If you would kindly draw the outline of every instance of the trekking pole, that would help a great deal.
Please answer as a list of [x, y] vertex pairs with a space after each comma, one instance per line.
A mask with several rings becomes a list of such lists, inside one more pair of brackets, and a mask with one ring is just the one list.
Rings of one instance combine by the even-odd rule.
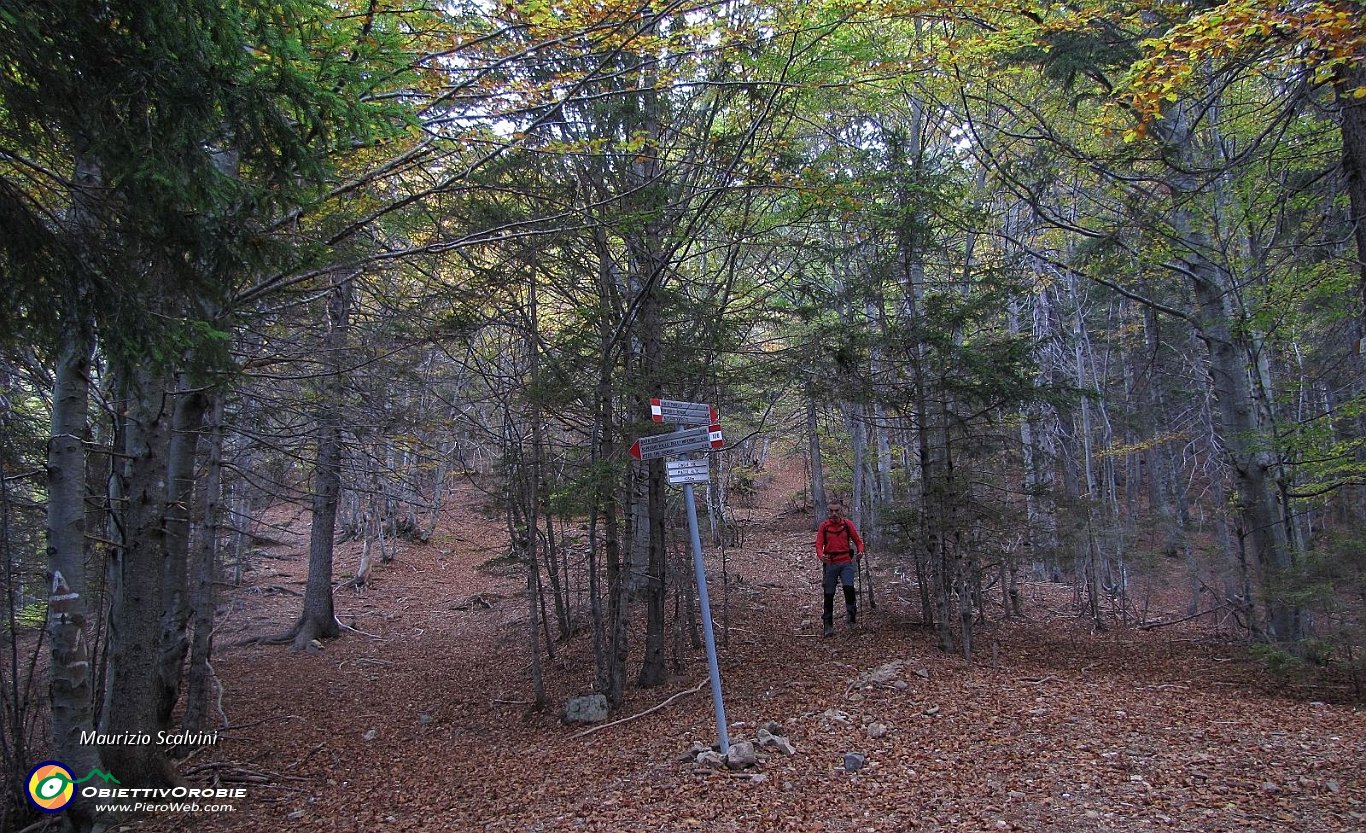
[[[857, 557], [854, 564], [855, 586], [854, 602], [855, 608], [855, 615], [862, 614], [860, 600], [863, 583], [860, 577], [862, 569], [861, 563], [862, 559]], [[866, 620], [862, 623], [866, 624]]]
[[[871, 567], [867, 564], [868, 554], [866, 548], [860, 560], [860, 566], [856, 573], [856, 584], [861, 589], [866, 589], [867, 597], [867, 606], [869, 610], [876, 610], [877, 608], [873, 590], [873, 579], [871, 571]], [[857, 578], [857, 575], [865, 571], [867, 572], [866, 582], [863, 578]]]

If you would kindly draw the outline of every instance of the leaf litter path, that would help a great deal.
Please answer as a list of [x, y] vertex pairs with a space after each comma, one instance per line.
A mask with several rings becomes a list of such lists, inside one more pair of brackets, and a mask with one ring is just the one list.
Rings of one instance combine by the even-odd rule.
[[[831, 640], [816, 637], [819, 597], [805, 515], [784, 510], [780, 481], [742, 521], [748, 546], [727, 556], [733, 577], [710, 591], [718, 620], [724, 602], [730, 627], [720, 664], [732, 742], [754, 736], [757, 726], [775, 720], [797, 754], [766, 753], [757, 768], [740, 773], [704, 770], [680, 759], [692, 742], [717, 740], [707, 687], [641, 718], [582, 737], [553, 713], [528, 713], [529, 671], [523, 579], [476, 570], [501, 548], [501, 526], [473, 512], [453, 517], [429, 545], [405, 547], [389, 565], [377, 566], [366, 593], [337, 590], [338, 615], [352, 630], [316, 655], [296, 655], [279, 646], [220, 647], [215, 668], [226, 685], [221, 707], [232, 726], [180, 767], [194, 783], [245, 778], [248, 794], [231, 813], [154, 815], [123, 826], [138, 831], [682, 831], [1358, 831], [1366, 828], [1366, 720], [1359, 706], [1331, 702], [1331, 692], [1278, 690], [1230, 647], [1187, 627], [1090, 635], [1066, 613], [1071, 591], [1050, 585], [1026, 585], [1028, 621], [986, 629], [976, 662], [942, 654], [890, 580], [890, 567], [880, 567], [880, 607]], [[218, 645], [283, 631], [296, 614], [307, 562], [303, 538], [282, 540], [227, 599]], [[592, 690], [590, 641], [586, 634], [561, 647], [545, 671], [552, 703]], [[631, 687], [617, 717], [638, 714], [706, 679], [705, 656], [685, 643], [683, 672], [656, 690]], [[844, 771], [847, 751], [867, 756], [863, 770]], [[339, 549], [338, 573], [355, 563], [353, 550]]]

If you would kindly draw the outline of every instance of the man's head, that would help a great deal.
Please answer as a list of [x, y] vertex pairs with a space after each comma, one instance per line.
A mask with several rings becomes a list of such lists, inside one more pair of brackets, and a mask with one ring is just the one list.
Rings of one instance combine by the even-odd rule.
[[838, 502], [831, 502], [828, 507], [828, 517], [833, 520], [837, 520], [843, 517], [843, 506]]

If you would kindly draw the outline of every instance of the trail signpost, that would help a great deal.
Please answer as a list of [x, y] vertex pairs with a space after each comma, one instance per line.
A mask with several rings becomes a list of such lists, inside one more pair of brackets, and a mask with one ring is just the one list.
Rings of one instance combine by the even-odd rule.
[[705, 483], [709, 481], [709, 461], [703, 458], [702, 460], [666, 461], [666, 473], [670, 485], [685, 485], [697, 483]]
[[629, 450], [636, 460], [649, 460], [696, 451], [703, 451], [722, 448], [723, 440], [720, 424], [710, 423], [699, 427], [684, 429], [671, 433], [638, 438]]
[[[666, 460], [666, 471], [670, 485], [682, 485], [700, 606], [720, 752], [726, 754], [729, 744], [712, 620], [696, 510], [694, 501], [693, 484], [709, 482], [709, 457], [700, 459]], [[701, 451], [722, 449], [724, 441], [716, 408], [708, 404], [652, 399], [652, 420], [681, 426], [675, 433], [638, 438], [629, 451], [636, 460], [648, 460]]]
[[658, 399], [651, 399], [652, 419], [656, 422], [687, 426], [712, 425], [719, 421], [718, 413], [715, 407], [707, 404]]

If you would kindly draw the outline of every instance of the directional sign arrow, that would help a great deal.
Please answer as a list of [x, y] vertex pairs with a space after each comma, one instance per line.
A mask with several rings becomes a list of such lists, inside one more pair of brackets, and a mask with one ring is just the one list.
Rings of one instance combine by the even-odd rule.
[[711, 424], [672, 433], [639, 438], [630, 448], [631, 455], [638, 460], [648, 460], [695, 451], [721, 448], [724, 444], [720, 424]]
[[661, 399], [651, 399], [652, 420], [659, 422], [680, 425], [705, 426], [717, 423], [719, 419], [717, 408], [708, 404]]

